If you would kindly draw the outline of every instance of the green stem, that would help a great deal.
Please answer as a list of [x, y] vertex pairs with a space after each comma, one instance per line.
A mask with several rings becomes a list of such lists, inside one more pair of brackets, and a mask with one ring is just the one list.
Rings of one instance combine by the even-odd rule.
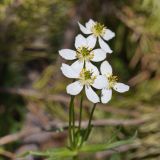
[[79, 122], [79, 126], [78, 131], [82, 130], [81, 129], [81, 128], [82, 115], [83, 101], [83, 92], [81, 95], [80, 108]]
[[76, 143], [75, 140], [76, 136], [75, 138], [75, 116], [74, 105], [72, 105], [72, 129], [73, 143], [74, 148], [76, 144], [74, 143]]
[[78, 160], [78, 156], [77, 155], [73, 157], [73, 160]]
[[96, 102], [93, 106], [90, 116], [88, 126], [91, 126], [91, 123], [93, 116], [94, 111], [96, 107]]
[[93, 106], [90, 116], [87, 129], [85, 140], [89, 135], [91, 126], [91, 122], [93, 117], [93, 113], [94, 113], [96, 106], [96, 102]]
[[89, 136], [91, 127], [91, 123], [93, 116], [94, 111], [96, 107], [96, 102], [93, 106], [89, 119], [88, 125], [86, 130], [84, 136], [80, 145], [80, 148], [82, 146], [83, 142], [87, 140]]
[[69, 134], [68, 132], [69, 136], [69, 142], [71, 147], [72, 147], [73, 141], [72, 129], [72, 125], [73, 117], [72, 119], [73, 114], [71, 113], [74, 111], [72, 111], [74, 107], [74, 96], [71, 96], [71, 98], [69, 106], [69, 132], [68, 130]]

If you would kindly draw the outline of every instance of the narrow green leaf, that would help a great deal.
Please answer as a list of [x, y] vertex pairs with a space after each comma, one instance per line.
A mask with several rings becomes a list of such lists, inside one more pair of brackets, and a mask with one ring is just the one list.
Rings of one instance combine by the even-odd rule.
[[115, 148], [120, 146], [123, 145], [132, 143], [132, 140], [123, 140], [121, 141], [120, 141], [108, 144], [97, 144], [87, 145], [83, 146], [80, 150], [80, 152], [94, 152], [92, 153], [96, 152], [103, 151]]

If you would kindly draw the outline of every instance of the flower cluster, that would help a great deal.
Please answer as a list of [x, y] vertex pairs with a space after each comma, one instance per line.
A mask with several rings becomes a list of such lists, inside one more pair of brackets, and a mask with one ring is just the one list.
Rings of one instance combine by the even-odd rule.
[[[113, 89], [121, 93], [125, 92], [129, 90], [129, 86], [122, 83], [117, 82], [118, 78], [112, 74], [112, 68], [110, 64], [105, 60], [108, 54], [113, 53], [109, 46], [105, 41], [112, 39], [116, 34], [110, 30], [100, 23], [93, 21], [91, 18], [84, 26], [78, 22], [81, 32], [82, 30], [83, 34], [90, 35], [86, 38], [80, 34], [77, 35], [75, 39], [75, 50], [67, 49], [63, 49], [59, 51], [60, 56], [67, 60], [76, 60], [70, 65], [68, 65], [63, 63], [61, 67], [62, 72], [65, 76], [74, 80], [75, 81], [67, 86], [67, 93], [71, 95], [76, 95], [80, 93], [84, 87], [87, 98], [92, 102], [95, 103], [101, 102], [106, 103], [111, 99], [112, 95], [112, 89]], [[100, 72], [98, 69], [92, 62], [102, 62], [100, 66]], [[100, 97], [96, 92], [96, 89], [101, 91]], [[95, 49], [96, 44], [98, 39], [99, 47]]]

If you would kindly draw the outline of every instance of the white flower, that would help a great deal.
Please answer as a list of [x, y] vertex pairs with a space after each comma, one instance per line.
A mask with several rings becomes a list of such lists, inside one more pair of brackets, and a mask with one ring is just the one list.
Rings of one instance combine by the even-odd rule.
[[85, 34], [91, 34], [88, 38], [93, 42], [91, 43], [96, 44], [96, 41], [98, 37], [99, 44], [102, 49], [108, 53], [112, 53], [112, 51], [107, 43], [104, 42], [105, 39], [107, 41], [113, 38], [114, 36], [115, 38], [115, 33], [113, 32], [109, 29], [104, 26], [104, 25], [94, 21], [91, 19], [85, 24], [85, 28], [82, 24], [78, 23], [81, 31]]
[[121, 93], [125, 92], [129, 90], [129, 86], [122, 83], [117, 82], [118, 79], [117, 76], [112, 75], [112, 68], [110, 64], [106, 61], [105, 61], [101, 64], [100, 68], [101, 74], [106, 77], [106, 81], [107, 83], [106, 87], [105, 87], [102, 89], [101, 100], [102, 103], [106, 103], [111, 99], [112, 95], [112, 89], [116, 90], [116, 91]]
[[100, 102], [100, 100], [98, 96], [94, 90], [91, 88], [93, 87], [97, 89], [101, 89], [105, 87], [106, 85], [106, 80], [104, 76], [100, 75], [98, 69], [92, 64], [88, 62], [86, 62], [85, 68], [82, 69], [80, 73], [79, 74], [79, 69], [77, 72], [76, 68], [73, 68], [73, 67], [63, 63], [61, 67], [62, 72], [66, 77], [76, 79], [76, 81], [68, 85], [66, 89], [68, 94], [72, 95], [76, 95], [80, 93], [81, 92], [83, 88], [85, 88], [85, 92], [87, 97], [91, 102], [96, 103]]
[[94, 49], [93, 51], [94, 45], [95, 47], [95, 42], [92, 42], [92, 38], [91, 40], [89, 36], [87, 39], [83, 37], [83, 36], [79, 34], [75, 39], [75, 45], [76, 51], [69, 49], [63, 49], [59, 51], [60, 56], [67, 60], [73, 60], [78, 59], [77, 61], [72, 64], [72, 68], [73, 67], [77, 69], [78, 67], [79, 71], [81, 71], [84, 65], [84, 62], [89, 61], [98, 62], [103, 61], [106, 57], [106, 52], [103, 50], [99, 48], [100, 49]]

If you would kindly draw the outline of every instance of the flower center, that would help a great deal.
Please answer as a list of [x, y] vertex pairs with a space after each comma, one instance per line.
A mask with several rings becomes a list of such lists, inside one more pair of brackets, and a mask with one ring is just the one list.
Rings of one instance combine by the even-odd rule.
[[93, 75], [93, 72], [89, 70], [88, 70], [85, 68], [84, 67], [80, 73], [80, 78], [79, 79], [81, 83], [81, 84], [86, 85], [92, 85], [93, 84], [95, 79], [97, 78], [95, 77], [97, 76]]
[[109, 87], [109, 89], [113, 88], [113, 86], [117, 83], [118, 79], [118, 77], [113, 75], [107, 75], [107, 79], [109, 83], [108, 89]]
[[105, 30], [105, 26], [103, 24], [96, 22], [95, 24], [91, 29], [93, 33], [96, 37], [101, 36], [103, 36], [105, 33], [104, 28]]
[[92, 48], [84, 47], [79, 47], [77, 50], [76, 54], [78, 55], [76, 55], [79, 60], [86, 60], [84, 61], [89, 60], [93, 59], [94, 55], [91, 51], [92, 51]]

